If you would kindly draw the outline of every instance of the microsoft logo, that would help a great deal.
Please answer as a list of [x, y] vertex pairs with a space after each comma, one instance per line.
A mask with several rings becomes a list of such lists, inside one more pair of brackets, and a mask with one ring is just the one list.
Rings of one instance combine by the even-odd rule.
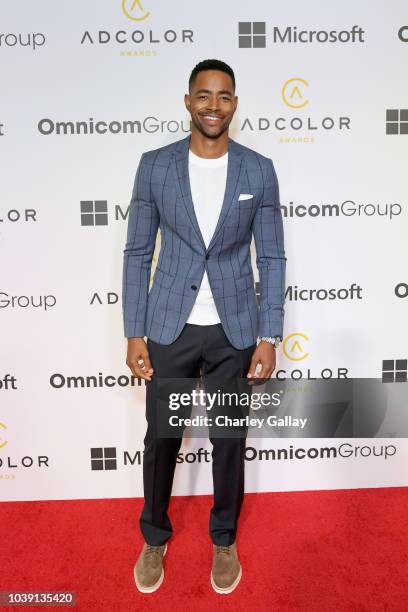
[[407, 359], [401, 359], [397, 360], [383, 360], [382, 371], [382, 382], [407, 382]]
[[408, 134], [408, 109], [386, 109], [386, 135], [399, 135]]
[[266, 48], [266, 22], [238, 22], [239, 29], [238, 38], [239, 48]]
[[81, 226], [97, 226], [108, 225], [108, 219], [107, 200], [98, 200], [92, 201], [86, 200], [88, 201], [80, 201]]
[[106, 448], [91, 448], [91, 469], [96, 471], [107, 470], [117, 470], [116, 447], [108, 447]]

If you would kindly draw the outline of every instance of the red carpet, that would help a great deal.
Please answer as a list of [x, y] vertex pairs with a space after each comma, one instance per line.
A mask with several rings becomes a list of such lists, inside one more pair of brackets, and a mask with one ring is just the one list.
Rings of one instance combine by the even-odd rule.
[[[77, 610], [85, 612], [124, 612], [142, 610], [167, 611], [224, 611], [331, 612], [367, 611], [406, 612], [408, 608], [408, 488], [387, 488], [338, 491], [246, 494], [237, 543], [243, 568], [243, 577], [238, 588], [229, 596], [214, 594], [209, 582], [212, 549], [208, 534], [208, 515], [212, 497], [177, 497], [172, 499], [171, 513], [175, 534], [169, 545], [165, 561], [165, 582], [155, 594], [141, 595], [133, 583], [133, 567], [142, 542], [137, 525], [142, 500], [121, 499], [39, 502], [8, 502], [0, 504], [1, 554], [1, 575], [0, 590], [71, 590], [77, 592]], [[25, 610], [46, 610], [51, 608], [35, 606]], [[2, 609], [22, 610], [21, 606]]]

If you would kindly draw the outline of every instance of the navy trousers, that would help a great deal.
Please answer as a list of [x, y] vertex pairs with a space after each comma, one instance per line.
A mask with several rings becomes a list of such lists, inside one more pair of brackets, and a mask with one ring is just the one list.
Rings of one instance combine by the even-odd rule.
[[[140, 518], [140, 527], [146, 543], [157, 546], [162, 545], [169, 539], [173, 532], [168, 510], [177, 458], [183, 437], [162, 437], [158, 435], [157, 408], [158, 386], [155, 377], [189, 379], [191, 388], [195, 388], [197, 380], [201, 377], [206, 391], [211, 385], [211, 381], [232, 380], [246, 377], [256, 344], [244, 349], [236, 349], [230, 343], [221, 324], [201, 326], [187, 323], [178, 338], [169, 345], [162, 345], [147, 339], [148, 350], [154, 373], [151, 380], [146, 383], [146, 409], [147, 429], [144, 441], [143, 476], [144, 494], [144, 505]], [[209, 435], [212, 446], [213, 505], [210, 512], [209, 531], [212, 543], [227, 546], [235, 542], [238, 520], [244, 497], [245, 435], [222, 438]], [[185, 379], [184, 384], [190, 384]]]

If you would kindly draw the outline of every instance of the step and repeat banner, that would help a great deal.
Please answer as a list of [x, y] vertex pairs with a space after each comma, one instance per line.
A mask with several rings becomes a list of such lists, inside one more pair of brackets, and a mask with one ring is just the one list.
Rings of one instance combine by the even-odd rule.
[[[239, 103], [229, 134], [233, 139], [273, 159], [279, 180], [287, 256], [285, 336], [278, 358], [276, 377], [283, 379], [374, 378], [388, 385], [406, 384], [408, 351], [407, 199], [408, 101], [408, 16], [405, 2], [347, 1], [327, 5], [317, 0], [284, 4], [261, 0], [251, 5], [244, 1], [198, 3], [151, 0], [20, 1], [3, 0], [0, 7], [1, 98], [0, 103], [0, 493], [3, 500], [67, 499], [141, 496], [146, 384], [133, 379], [125, 363], [126, 351], [121, 308], [121, 275], [130, 199], [136, 169], [142, 153], [186, 137], [191, 127], [183, 99], [191, 70], [202, 59], [215, 58], [228, 62], [235, 71]], [[277, 427], [274, 437], [247, 440], [246, 489], [253, 492], [396, 486], [407, 485], [408, 443], [391, 428], [381, 438], [283, 438]], [[174, 494], [211, 493], [211, 445], [205, 437], [183, 441], [174, 486]], [[252, 244], [253, 265], [257, 282], [256, 253]], [[160, 244], [159, 234], [152, 269], [152, 277]], [[329, 457], [322, 449], [334, 447]]]

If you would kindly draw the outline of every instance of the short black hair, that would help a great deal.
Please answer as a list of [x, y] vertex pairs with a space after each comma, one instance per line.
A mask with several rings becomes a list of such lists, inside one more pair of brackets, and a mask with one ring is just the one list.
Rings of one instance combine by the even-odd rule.
[[235, 91], [235, 76], [233, 71], [231, 67], [224, 62], [220, 60], [214, 59], [207, 59], [198, 63], [193, 69], [189, 78], [189, 91], [191, 91], [192, 86], [196, 77], [199, 72], [206, 70], [219, 70], [224, 72], [228, 74], [231, 78], [233, 85], [234, 93]]

